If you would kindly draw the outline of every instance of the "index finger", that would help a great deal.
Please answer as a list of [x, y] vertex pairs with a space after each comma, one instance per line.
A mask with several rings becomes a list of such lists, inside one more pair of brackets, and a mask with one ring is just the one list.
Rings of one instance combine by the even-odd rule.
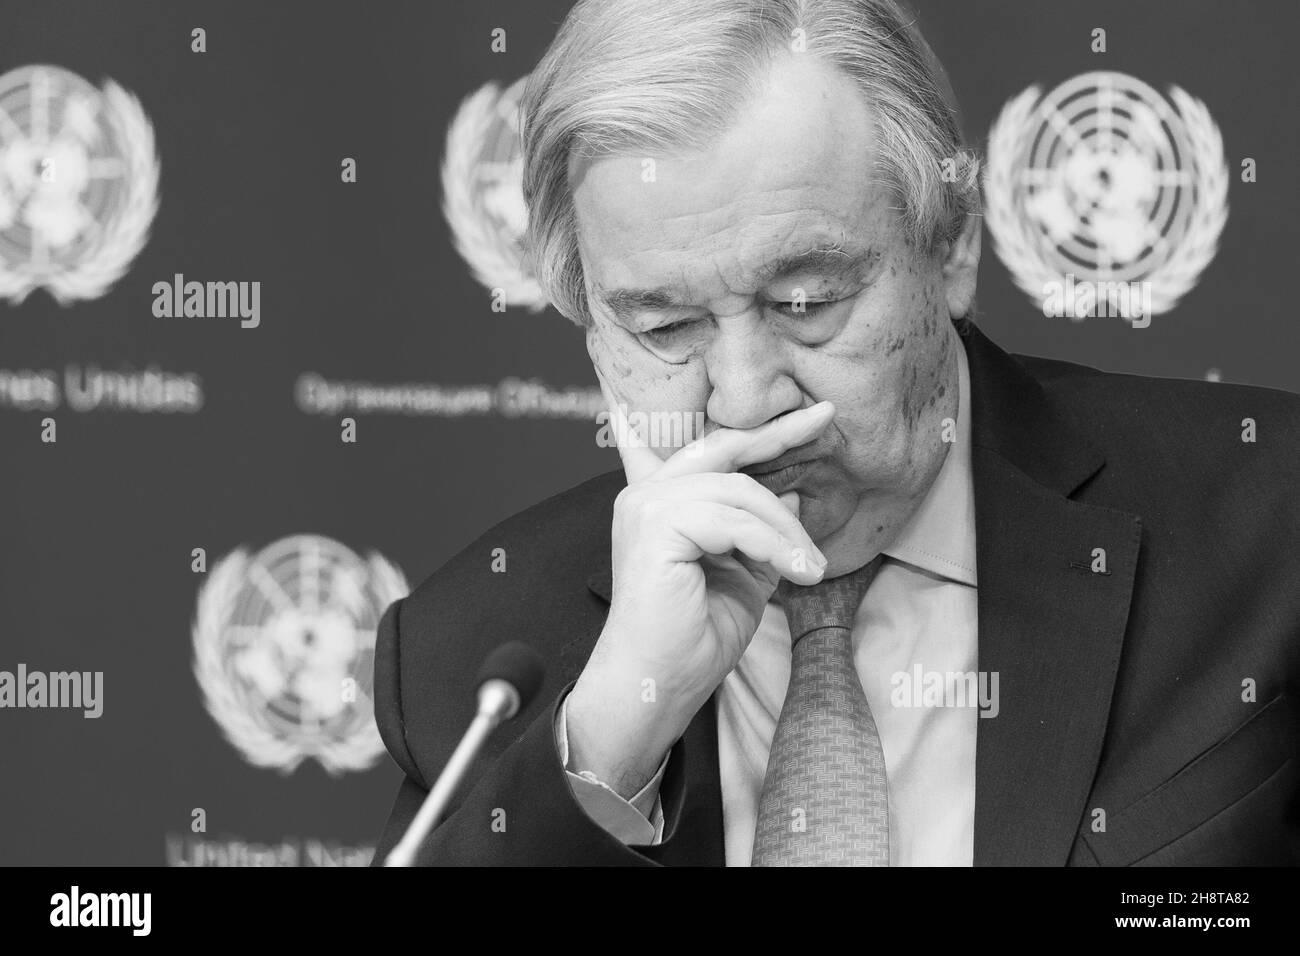
[[598, 368], [594, 369], [609, 412], [616, 445], [629, 484], [645, 480], [657, 473], [664, 463], [632, 427], [611, 389]]
[[745, 466], [772, 460], [788, 450], [811, 441], [831, 422], [835, 411], [832, 403], [824, 401], [788, 413], [753, 429], [738, 429], [722, 428], [686, 446], [673, 455], [655, 475], [656, 480], [703, 472], [733, 472]]

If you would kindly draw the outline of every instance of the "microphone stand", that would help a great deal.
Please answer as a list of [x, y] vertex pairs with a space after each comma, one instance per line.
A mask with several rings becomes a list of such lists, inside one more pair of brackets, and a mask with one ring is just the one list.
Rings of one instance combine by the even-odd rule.
[[384, 867], [410, 867], [420, 846], [428, 833], [438, 821], [458, 786], [468, 771], [475, 757], [494, 729], [517, 712], [520, 702], [518, 690], [505, 680], [493, 679], [485, 682], [480, 689], [478, 712], [438, 778], [404, 836], [385, 859]]

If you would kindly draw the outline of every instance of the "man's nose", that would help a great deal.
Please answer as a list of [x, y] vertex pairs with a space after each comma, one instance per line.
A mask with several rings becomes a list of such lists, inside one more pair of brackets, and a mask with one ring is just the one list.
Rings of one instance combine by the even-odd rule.
[[785, 412], [802, 407], [802, 395], [789, 367], [787, 343], [765, 325], [761, 317], [751, 312], [718, 320], [716, 331], [705, 354], [705, 366], [711, 390], [707, 405], [708, 418], [719, 426], [740, 429], [756, 427]]

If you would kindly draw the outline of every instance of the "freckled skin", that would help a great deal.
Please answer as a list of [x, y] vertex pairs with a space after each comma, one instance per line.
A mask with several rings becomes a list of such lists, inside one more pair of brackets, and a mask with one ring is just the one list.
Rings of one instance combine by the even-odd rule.
[[[893, 541], [934, 480], [949, 448], [941, 439], [942, 420], [958, 416], [956, 348], [963, 347], [950, 320], [971, 306], [979, 241], [976, 227], [931, 255], [911, 245], [895, 221], [893, 200], [872, 169], [875, 138], [868, 105], [847, 79], [808, 56], [787, 55], [772, 66], [769, 82], [707, 150], [655, 156], [655, 182], [643, 182], [643, 156], [615, 155], [570, 165], [579, 241], [593, 321], [587, 332], [587, 351], [620, 400], [638, 412], [706, 412], [706, 430], [754, 428], [783, 413], [824, 400], [835, 403], [836, 418], [807, 451], [820, 460], [791, 486], [800, 496], [800, 520], [829, 559], [828, 577], [859, 567]], [[752, 273], [765, 262], [832, 240], [874, 251], [865, 281], [797, 277], [810, 302], [824, 296], [844, 299], [813, 318], [780, 314], [770, 303], [790, 299], [789, 284], [758, 287]], [[669, 288], [689, 306], [669, 313], [643, 313], [625, 329], [603, 306], [595, 291], [608, 288]], [[690, 355], [678, 364], [666, 361], [636, 333], [683, 319], [703, 323]], [[656, 449], [666, 459], [673, 449]]]

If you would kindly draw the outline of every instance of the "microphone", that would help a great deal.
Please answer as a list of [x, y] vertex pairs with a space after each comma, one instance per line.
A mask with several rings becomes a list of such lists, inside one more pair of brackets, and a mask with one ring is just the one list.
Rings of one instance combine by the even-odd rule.
[[490, 654], [481, 667], [476, 680], [478, 704], [475, 717], [402, 838], [385, 859], [385, 867], [408, 867], [412, 865], [417, 851], [429, 832], [438, 821], [474, 759], [493, 730], [502, 723], [512, 718], [529, 704], [541, 686], [545, 669], [542, 659], [531, 647], [520, 642], [510, 642], [499, 647]]

